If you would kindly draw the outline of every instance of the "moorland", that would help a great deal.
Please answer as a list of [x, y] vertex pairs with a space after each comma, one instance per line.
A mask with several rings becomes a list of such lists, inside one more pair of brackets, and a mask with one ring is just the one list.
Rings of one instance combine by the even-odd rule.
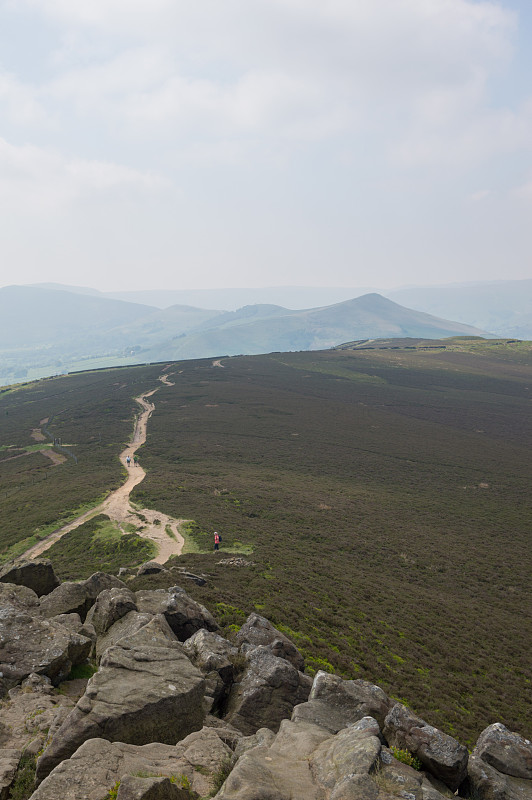
[[[138, 505], [190, 520], [186, 548], [179, 563], [208, 577], [205, 586], [187, 585], [188, 592], [211, 608], [228, 635], [256, 609], [293, 639], [305, 656], [310, 672], [322, 669], [375, 682], [437, 726], [469, 743], [494, 720], [525, 734], [530, 686], [529, 535], [532, 519], [529, 490], [531, 437], [532, 347], [531, 343], [456, 339], [432, 349], [407, 343], [381, 349], [349, 349], [198, 360], [82, 373], [4, 390], [0, 396], [1, 551], [4, 561], [98, 500], [124, 478], [118, 455], [131, 433], [135, 410], [134, 397], [159, 385], [146, 443], [138, 453], [148, 476], [132, 494]], [[100, 557], [117, 568], [121, 559], [135, 560], [135, 539], [102, 538], [98, 519], [64, 537], [47, 552], [61, 577], [84, 577]], [[56, 464], [39, 452], [31, 433], [45, 428], [77, 456]], [[244, 553], [246, 566], [233, 567], [223, 563], [225, 553]], [[221, 558], [211, 553], [212, 531], [223, 532]], [[159, 586], [160, 576], [137, 578], [138, 588]], [[163, 365], [174, 385], [157, 384]]]

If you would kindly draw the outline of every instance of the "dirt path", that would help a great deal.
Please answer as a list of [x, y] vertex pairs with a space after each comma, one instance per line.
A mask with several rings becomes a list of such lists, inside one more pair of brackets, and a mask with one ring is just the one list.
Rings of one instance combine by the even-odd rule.
[[224, 365], [222, 364], [220, 359], [216, 360], [215, 359], [212, 363], [212, 366], [215, 367], [224, 368]]
[[[123, 533], [133, 532], [150, 539], [157, 545], [158, 554], [152, 559], [162, 564], [172, 555], [180, 555], [184, 543], [184, 539], [179, 529], [186, 520], [172, 518], [155, 510], [135, 508], [130, 501], [130, 494], [133, 488], [143, 480], [146, 474], [140, 465], [134, 466], [134, 455], [139, 447], [146, 442], [147, 422], [155, 407], [149, 399], [157, 390], [157, 388], [135, 399], [141, 407], [141, 411], [136, 420], [133, 436], [131, 442], [120, 455], [120, 459], [127, 472], [125, 483], [114, 491], [100, 504], [51, 534], [23, 554], [26, 558], [37, 558], [63, 536], [98, 514], [105, 514], [116, 523]], [[168, 385], [174, 385], [165, 380], [169, 376], [161, 376], [160, 380]], [[126, 464], [129, 455], [130, 467]]]

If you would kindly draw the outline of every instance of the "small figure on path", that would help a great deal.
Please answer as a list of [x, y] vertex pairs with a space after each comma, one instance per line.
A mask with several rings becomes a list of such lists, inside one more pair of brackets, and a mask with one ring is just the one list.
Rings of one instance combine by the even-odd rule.
[[218, 551], [219, 549], [219, 545], [221, 541], [221, 537], [217, 531], [215, 531], [214, 534], [214, 551]]
[[131, 459], [129, 455], [126, 458], [127, 467], [131, 466], [130, 465]]
[[134, 466], [137, 467], [138, 465], [138, 460], [136, 456], [135, 455], [133, 460], [134, 462]]

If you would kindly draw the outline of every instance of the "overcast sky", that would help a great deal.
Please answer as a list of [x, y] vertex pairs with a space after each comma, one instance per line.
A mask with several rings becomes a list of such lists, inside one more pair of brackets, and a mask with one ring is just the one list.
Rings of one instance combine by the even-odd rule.
[[91, 286], [102, 290], [295, 285], [377, 287], [532, 277], [532, 0], [117, 0], [0, 0], [0, 285], [49, 281]]

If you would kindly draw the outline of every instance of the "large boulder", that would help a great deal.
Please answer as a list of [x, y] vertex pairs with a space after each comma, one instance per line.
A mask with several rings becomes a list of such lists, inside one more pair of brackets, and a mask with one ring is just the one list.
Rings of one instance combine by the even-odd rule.
[[174, 743], [202, 726], [204, 716], [203, 701], [205, 683], [201, 674], [191, 663], [163, 617], [159, 615], [129, 637], [123, 638], [119, 645], [109, 648], [102, 658], [99, 671], [89, 681], [85, 693], [53, 738], [51, 743], [38, 761], [37, 776], [39, 780], [47, 776], [55, 766], [72, 755], [81, 744], [91, 738], [101, 738], [128, 743], [143, 744], [151, 742]]
[[[312, 755], [310, 761], [310, 767], [314, 780], [325, 792], [331, 793], [339, 782], [346, 791], [348, 783], [360, 784], [359, 776], [368, 776], [378, 759], [381, 748], [379, 724], [372, 717], [366, 717], [355, 724], [344, 729], [318, 746]], [[366, 780], [362, 783], [367, 784]]]
[[532, 780], [532, 743], [520, 735], [511, 731], [499, 722], [487, 727], [480, 735], [473, 752], [491, 766], [495, 768], [498, 772], [518, 778]]
[[291, 640], [275, 628], [266, 618], [256, 613], [252, 613], [238, 632], [236, 636], [236, 640], [239, 645], [246, 643], [254, 646], [265, 646], [270, 648], [275, 656], [286, 659], [299, 671], [303, 671], [304, 667], [304, 660], [294, 644]]
[[401, 749], [407, 749], [421, 761], [428, 771], [454, 791], [460, 786], [467, 774], [468, 753], [467, 748], [460, 744], [453, 738], [430, 725], [415, 715], [402, 704], [398, 703], [391, 709], [385, 720], [383, 732], [388, 743]]
[[115, 623], [131, 611], [137, 611], [136, 603], [134, 594], [127, 587], [115, 587], [110, 589], [106, 589], [99, 593], [94, 604], [89, 611], [86, 618], [86, 622], [90, 623], [94, 626], [97, 636], [101, 636]]
[[472, 797], [476, 800], [530, 800], [532, 796], [532, 780], [517, 778], [500, 772], [488, 763], [474, 750], [469, 757], [467, 778], [464, 784], [464, 797]]
[[0, 694], [4, 694], [12, 687], [19, 683], [32, 673], [48, 676], [54, 685], [58, 685], [69, 673], [73, 665], [83, 662], [88, 657], [92, 644], [89, 639], [78, 634], [72, 633], [65, 627], [59, 623], [33, 616], [25, 611], [6, 604], [0, 608]]
[[0, 720], [0, 748], [36, 753], [42, 748], [50, 730], [55, 726], [57, 720], [65, 712], [69, 713], [75, 703], [63, 694], [56, 694], [53, 690], [49, 679], [33, 674], [19, 686], [10, 690], [9, 699], [5, 699], [2, 705]]
[[104, 652], [110, 647], [119, 643], [121, 639], [129, 637], [136, 632], [153, 619], [153, 615], [145, 613], [140, 613], [136, 611], [131, 611], [118, 620], [103, 634], [97, 637], [95, 649], [96, 660], [99, 662]]
[[[179, 781], [189, 784], [193, 792], [201, 796], [209, 796], [212, 790], [214, 777], [231, 756], [231, 751], [222, 741], [213, 729], [204, 729], [188, 736], [176, 745], [153, 743], [140, 746], [121, 742], [112, 742], [99, 738], [90, 739], [81, 745], [71, 757], [60, 764], [42, 782], [31, 796], [31, 800], [102, 800], [120, 780], [119, 792], [129, 800], [130, 796], [125, 791], [133, 788], [126, 776], [137, 778], [141, 775], [172, 778], [172, 785], [179, 789]], [[173, 800], [182, 796], [169, 793], [162, 800]], [[157, 798], [161, 795], [148, 795], [145, 800]], [[146, 784], [142, 788], [137, 784], [135, 788], [151, 789]], [[188, 790], [183, 800], [191, 796]], [[122, 791], [123, 780], [126, 785]]]
[[307, 721], [320, 726], [332, 733], [336, 733], [348, 725], [356, 722], [366, 716], [374, 717], [382, 728], [385, 718], [393, 704], [381, 688], [364, 680], [346, 680], [320, 670], [314, 679], [308, 702], [295, 707], [292, 717], [294, 721]]
[[31, 589], [39, 596], [48, 594], [56, 588], [60, 583], [49, 560], [45, 559], [37, 559], [35, 560], [23, 560], [5, 565], [0, 571], [0, 582], [26, 586]]
[[292, 664], [284, 659], [276, 657], [267, 646], [260, 646], [246, 652], [247, 666], [239, 682], [233, 685], [227, 703], [225, 719], [247, 736], [255, 733], [259, 728], [267, 727], [277, 731], [282, 720], [290, 717], [295, 705], [305, 701], [309, 694], [312, 684], [311, 678], [298, 671]]
[[0, 607], [8, 605], [20, 610], [24, 610], [35, 615], [39, 615], [39, 599], [36, 593], [30, 588], [13, 584], [0, 583]]
[[238, 650], [225, 639], [216, 633], [201, 629], [188, 639], [182, 646], [192, 662], [202, 671], [206, 679], [207, 694], [212, 708], [217, 709], [222, 705], [232, 685], [235, 671], [234, 662], [238, 655]]
[[136, 599], [138, 611], [142, 613], [163, 614], [172, 630], [180, 641], [184, 642], [198, 630], [203, 629], [215, 632], [219, 631], [219, 627], [210, 613], [205, 607], [191, 598], [178, 585], [167, 590], [163, 589], [140, 591], [136, 592]]
[[42, 615], [48, 618], [67, 613], [78, 613], [83, 621], [101, 591], [115, 587], [126, 588], [124, 583], [114, 576], [99, 572], [80, 582], [65, 582], [61, 584], [49, 594], [41, 598], [40, 605]]

